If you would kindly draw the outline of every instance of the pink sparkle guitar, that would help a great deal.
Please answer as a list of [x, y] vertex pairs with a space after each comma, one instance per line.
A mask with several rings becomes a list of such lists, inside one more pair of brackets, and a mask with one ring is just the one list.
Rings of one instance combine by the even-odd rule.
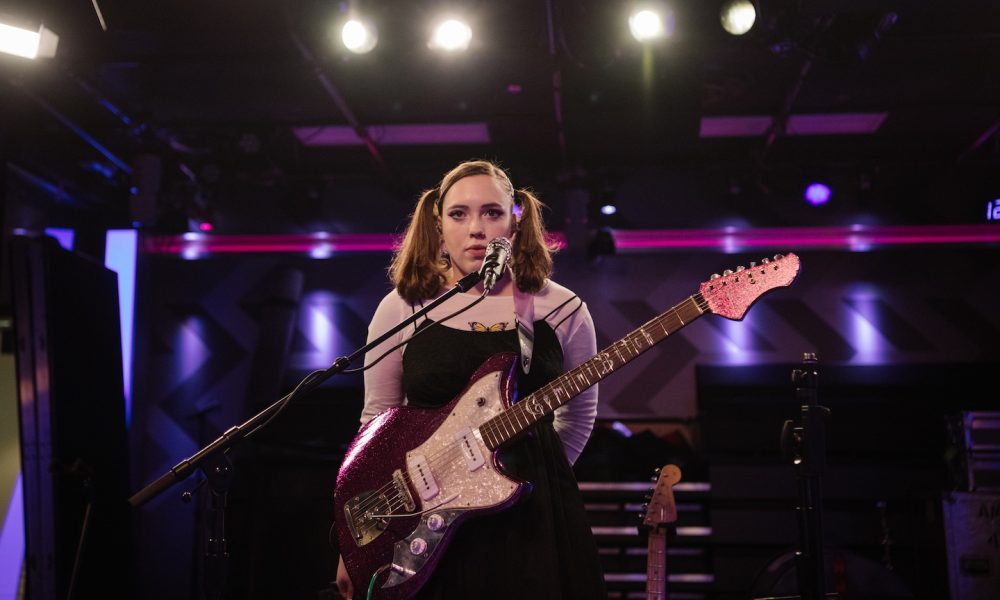
[[698, 292], [648, 322], [583, 363], [513, 404], [516, 361], [515, 354], [498, 354], [485, 361], [472, 376], [464, 391], [442, 408], [426, 409], [402, 406], [385, 411], [363, 426], [349, 447], [339, 473], [334, 498], [336, 527], [341, 554], [355, 589], [367, 589], [374, 576], [375, 598], [394, 600], [410, 598], [424, 585], [442, 558], [455, 532], [465, 520], [504, 510], [518, 501], [531, 484], [505, 474], [495, 453], [554, 410], [707, 312], [739, 321], [752, 304], [768, 291], [792, 284], [801, 266], [798, 256], [789, 254], [714, 276], [700, 285]]

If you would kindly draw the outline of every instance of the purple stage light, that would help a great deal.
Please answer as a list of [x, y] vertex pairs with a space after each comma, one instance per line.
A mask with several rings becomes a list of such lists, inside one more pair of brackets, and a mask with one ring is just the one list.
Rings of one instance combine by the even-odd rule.
[[811, 183], [806, 189], [804, 193], [804, 197], [807, 202], [814, 206], [818, 206], [824, 204], [830, 199], [831, 191], [829, 187], [821, 183]]

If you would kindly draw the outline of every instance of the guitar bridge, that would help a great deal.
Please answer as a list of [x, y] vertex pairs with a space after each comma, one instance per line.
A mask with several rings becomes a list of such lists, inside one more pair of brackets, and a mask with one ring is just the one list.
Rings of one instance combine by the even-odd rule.
[[410, 514], [417, 508], [401, 471], [397, 469], [393, 474], [393, 478], [389, 485], [378, 488], [383, 492], [371, 491], [362, 493], [348, 500], [344, 506], [345, 519], [353, 540], [360, 547], [369, 543], [378, 537], [388, 526], [388, 522], [393, 513], [400, 510]]

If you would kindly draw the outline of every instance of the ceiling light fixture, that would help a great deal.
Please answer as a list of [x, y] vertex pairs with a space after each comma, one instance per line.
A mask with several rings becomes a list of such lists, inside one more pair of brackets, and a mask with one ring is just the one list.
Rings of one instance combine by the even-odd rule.
[[637, 41], [645, 43], [672, 36], [674, 28], [674, 12], [668, 8], [660, 6], [648, 6], [638, 7], [629, 17], [628, 21], [631, 34]]
[[350, 51], [357, 54], [364, 54], [369, 52], [374, 49], [378, 42], [377, 30], [373, 23], [367, 20], [352, 18], [345, 23], [341, 31], [341, 40], [345, 47]]
[[753, 26], [756, 20], [757, 15], [755, 5], [749, 0], [729, 0], [722, 5], [720, 12], [720, 19], [723, 29], [734, 36], [739, 36], [748, 32]]
[[467, 50], [471, 42], [472, 31], [469, 25], [462, 20], [453, 18], [442, 21], [435, 29], [429, 45], [431, 48], [448, 52], [461, 52]]
[[42, 25], [36, 30], [28, 29], [6, 23], [0, 23], [0, 52], [30, 59], [40, 58], [51, 58], [55, 56], [56, 49], [58, 42], [58, 36], [53, 32]]
[[804, 196], [805, 200], [810, 204], [814, 206], [818, 206], [827, 203], [831, 196], [831, 190], [827, 185], [820, 183], [812, 183], [805, 189]]

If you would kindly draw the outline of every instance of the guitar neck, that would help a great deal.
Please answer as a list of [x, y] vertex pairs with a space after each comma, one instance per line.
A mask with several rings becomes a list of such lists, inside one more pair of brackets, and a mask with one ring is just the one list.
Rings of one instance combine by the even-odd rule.
[[646, 590], [647, 600], [664, 600], [666, 596], [666, 575], [665, 568], [666, 534], [653, 529], [649, 534], [648, 541], [647, 568], [647, 581]]
[[705, 313], [709, 309], [702, 293], [696, 293], [662, 314], [652, 319], [620, 340], [609, 346], [584, 363], [564, 374], [481, 425], [479, 429], [485, 442], [491, 450], [495, 450], [516, 437], [529, 427], [579, 394], [637, 357], [653, 346]]

